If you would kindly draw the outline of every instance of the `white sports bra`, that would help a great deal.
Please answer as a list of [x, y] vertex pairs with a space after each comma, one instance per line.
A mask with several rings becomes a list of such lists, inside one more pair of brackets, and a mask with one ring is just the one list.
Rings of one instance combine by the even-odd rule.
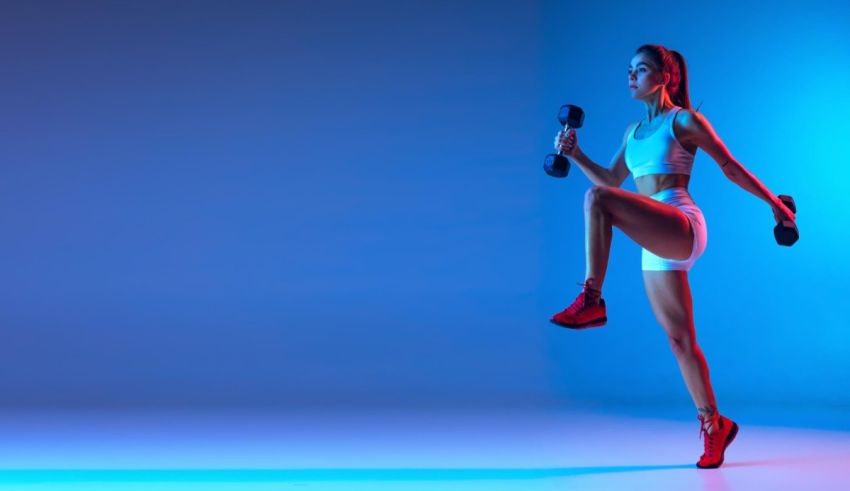
[[634, 134], [638, 125], [629, 133], [625, 154], [625, 160], [627, 167], [635, 178], [651, 174], [680, 174], [691, 175], [694, 159], [694, 155], [687, 151], [675, 137], [672, 123], [675, 116], [682, 108], [675, 105], [665, 116], [659, 128], [649, 137], [642, 139], [635, 139]]

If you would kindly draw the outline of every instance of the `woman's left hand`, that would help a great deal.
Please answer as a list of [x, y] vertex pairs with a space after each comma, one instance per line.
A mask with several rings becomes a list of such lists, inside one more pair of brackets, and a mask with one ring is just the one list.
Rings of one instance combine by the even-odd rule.
[[776, 198], [772, 206], [775, 218], [777, 222], [783, 219], [790, 219], [791, 221], [795, 221], [795, 213], [790, 210], [782, 201]]

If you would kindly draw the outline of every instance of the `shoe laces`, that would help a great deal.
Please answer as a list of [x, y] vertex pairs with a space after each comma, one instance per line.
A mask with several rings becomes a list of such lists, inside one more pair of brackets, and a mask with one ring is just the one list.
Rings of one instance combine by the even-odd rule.
[[[700, 414], [696, 417], [701, 421], [699, 437], [704, 440], [705, 455], [709, 456], [713, 456], [716, 449], [715, 443], [719, 445], [720, 414], [716, 414], [712, 416], [706, 417]], [[714, 429], [714, 431], [710, 433], [706, 430], [707, 423], [711, 423]]]
[[597, 304], [601, 299], [601, 291], [590, 287], [587, 282], [577, 282], [576, 284], [583, 287], [583, 291], [578, 296], [575, 301], [571, 304], [567, 310], [567, 313], [572, 314], [576, 314], [588, 307], [595, 305], [595, 304], [588, 304], [588, 291], [596, 292], [594, 296], [597, 298]]

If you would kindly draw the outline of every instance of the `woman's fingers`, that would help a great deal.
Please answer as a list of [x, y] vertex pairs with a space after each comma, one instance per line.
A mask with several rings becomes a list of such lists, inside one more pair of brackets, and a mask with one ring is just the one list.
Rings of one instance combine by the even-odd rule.
[[574, 149], [577, 142], [577, 137], [574, 129], [569, 129], [568, 131], [562, 130], [557, 133], [555, 140], [555, 148], [560, 152], [571, 153]]
[[787, 218], [793, 221], [795, 220], [795, 216], [794, 212], [783, 203], [782, 204], [781, 211], [782, 211], [786, 218]]
[[784, 219], [788, 219], [795, 222], [796, 218], [795, 213], [791, 211], [788, 207], [783, 204], [783, 205], [776, 207], [774, 210], [775, 217], [777, 221]]
[[577, 139], [576, 134], [574, 130], [570, 130], [569, 134], [562, 131], [556, 136], [556, 142], [575, 143], [576, 139]]

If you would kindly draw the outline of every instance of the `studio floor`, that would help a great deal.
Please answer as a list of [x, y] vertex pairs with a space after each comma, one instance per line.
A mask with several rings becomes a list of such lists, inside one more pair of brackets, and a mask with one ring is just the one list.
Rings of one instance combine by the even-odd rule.
[[284, 490], [611, 490], [850, 490], [850, 414], [842, 411], [749, 409], [727, 414], [740, 424], [740, 433], [726, 454], [726, 464], [719, 470], [698, 470], [693, 465], [703, 450], [695, 415], [676, 410], [599, 407], [578, 409], [514, 410], [447, 409], [299, 410], [0, 410], [0, 490]]

